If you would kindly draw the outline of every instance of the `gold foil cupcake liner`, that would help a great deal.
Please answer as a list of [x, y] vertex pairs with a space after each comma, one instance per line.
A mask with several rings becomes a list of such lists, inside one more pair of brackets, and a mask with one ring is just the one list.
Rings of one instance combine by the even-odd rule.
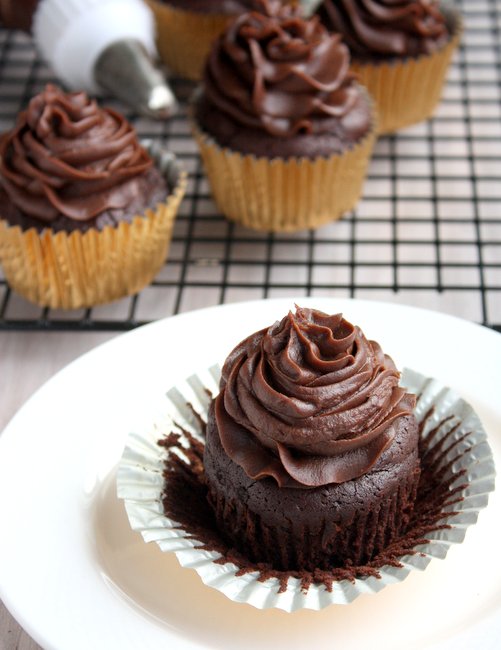
[[453, 391], [434, 379], [427, 378], [409, 369], [403, 370], [401, 384], [418, 396], [415, 414], [422, 426], [421, 439], [429, 441], [427, 451], [433, 450], [438, 473], [450, 490], [457, 490], [451, 503], [445, 506], [435, 530], [420, 536], [420, 542], [411, 554], [398, 557], [399, 566], [386, 565], [379, 569], [379, 575], [334, 581], [329, 591], [324, 584], [311, 583], [306, 590], [298, 578], [288, 576], [285, 589], [277, 577], [262, 579], [259, 571], [241, 573], [235, 564], [222, 560], [219, 553], [206, 549], [176, 522], [164, 514], [162, 498], [169, 485], [164, 483], [163, 469], [168, 452], [157, 440], [175, 431], [187, 447], [189, 434], [204, 444], [202, 417], [206, 419], [211, 395], [217, 394], [220, 374], [220, 366], [212, 366], [193, 375], [169, 389], [159, 406], [159, 415], [150, 429], [129, 435], [118, 469], [117, 478], [117, 496], [123, 499], [131, 527], [140, 533], [146, 542], [156, 542], [163, 552], [174, 552], [183, 567], [194, 569], [205, 584], [221, 592], [233, 601], [249, 604], [260, 609], [278, 608], [288, 612], [304, 609], [320, 610], [332, 604], [349, 604], [363, 594], [376, 593], [389, 585], [403, 581], [411, 571], [425, 569], [433, 558], [444, 559], [451, 545], [463, 542], [467, 529], [476, 522], [480, 511], [487, 506], [490, 492], [494, 490], [495, 470], [492, 452], [480, 420], [470, 405]]
[[154, 13], [157, 31], [157, 47], [162, 61], [172, 73], [196, 81], [201, 79], [206, 59], [213, 42], [223, 31], [233, 16], [226, 14], [203, 13], [180, 9], [158, 0], [147, 0], [148, 4]]
[[360, 199], [375, 140], [375, 129], [372, 124], [370, 132], [352, 148], [329, 157], [274, 159], [242, 154], [220, 146], [210, 137], [193, 125], [193, 132], [198, 144], [214, 199], [221, 213], [229, 219], [249, 228], [262, 231], [289, 232], [316, 228], [326, 223], [337, 219], [354, 208]]
[[423, 121], [431, 117], [440, 101], [447, 74], [453, 54], [459, 46], [462, 30], [462, 22], [459, 14], [452, 13], [447, 16], [452, 35], [450, 40], [443, 48], [432, 54], [418, 57], [379, 63], [362, 63], [352, 60], [351, 67], [361, 84], [365, 86], [375, 101], [378, 113], [378, 135], [390, 133]]
[[107, 226], [100, 230], [93, 228], [85, 232], [54, 232], [47, 228], [40, 232], [34, 229], [24, 231], [18, 226], [10, 226], [6, 220], [0, 220], [0, 258], [6, 279], [12, 289], [34, 303], [52, 308], [74, 309], [102, 304], [136, 293], [149, 284], [165, 262], [171, 238], [174, 219], [185, 192], [187, 180], [185, 172], [180, 169], [174, 155], [149, 140], [143, 144], [166, 179], [171, 190], [165, 202], [133, 218], [131, 222], [121, 222], [117, 227]]

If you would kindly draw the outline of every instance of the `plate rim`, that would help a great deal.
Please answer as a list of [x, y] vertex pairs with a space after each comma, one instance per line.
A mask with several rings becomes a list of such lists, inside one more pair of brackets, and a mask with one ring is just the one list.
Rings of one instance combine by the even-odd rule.
[[[85, 362], [92, 364], [94, 359], [98, 359], [103, 350], [118, 346], [134, 345], [134, 339], [139, 340], [149, 332], [156, 329], [159, 333], [170, 322], [181, 322], [186, 319], [195, 319], [202, 314], [214, 313], [223, 313], [229, 310], [237, 310], [243, 306], [249, 309], [265, 303], [277, 309], [282, 306], [309, 302], [313, 307], [317, 302], [320, 309], [324, 308], [326, 303], [343, 305], [343, 310], [350, 319], [347, 306], [355, 303], [362, 307], [366, 304], [370, 308], [400, 312], [404, 311], [411, 315], [420, 315], [425, 318], [437, 319], [452, 324], [457, 323], [464, 327], [471, 328], [471, 332], [477, 332], [482, 336], [491, 337], [496, 346], [501, 346], [501, 334], [482, 325], [448, 314], [410, 305], [374, 300], [361, 300], [353, 298], [339, 298], [328, 296], [303, 297], [294, 298], [276, 298], [264, 300], [245, 301], [207, 307], [164, 318], [119, 335], [108, 341], [100, 344], [71, 362], [52, 376], [49, 380], [39, 387], [10, 420], [0, 436], [0, 456], [9, 452], [17, 435], [16, 430], [19, 420], [32, 410], [37, 408], [37, 402], [46, 392], [50, 392], [55, 384], [71, 370]], [[35, 629], [24, 615], [18, 602], [11, 598], [5, 587], [3, 579], [0, 578], [0, 596], [7, 608], [31, 636], [46, 648], [55, 647], [40, 629]]]

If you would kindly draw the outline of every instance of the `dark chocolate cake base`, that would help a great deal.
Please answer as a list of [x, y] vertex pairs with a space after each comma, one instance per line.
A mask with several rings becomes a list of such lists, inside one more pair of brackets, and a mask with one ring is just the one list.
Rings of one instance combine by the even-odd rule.
[[466, 471], [452, 472], [452, 467], [459, 456], [452, 455], [449, 461], [444, 464], [444, 448], [450, 455], [458, 442], [454, 437], [456, 427], [451, 427], [445, 438], [438, 437], [437, 433], [447, 420], [441, 422], [424, 437], [423, 433], [429, 418], [434, 414], [431, 410], [420, 424], [419, 456], [421, 463], [421, 472], [414, 509], [407, 527], [396, 539], [368, 562], [324, 569], [304, 570], [276, 570], [268, 563], [255, 563], [238, 551], [220, 530], [207, 498], [207, 487], [203, 461], [205, 442], [196, 438], [188, 432], [172, 433], [159, 440], [158, 444], [167, 450], [164, 472], [165, 490], [162, 499], [165, 515], [178, 523], [188, 537], [196, 541], [196, 547], [220, 554], [215, 562], [220, 564], [231, 563], [238, 567], [236, 576], [257, 572], [261, 582], [271, 578], [279, 580], [279, 594], [287, 589], [289, 578], [298, 578], [305, 593], [312, 584], [323, 584], [327, 591], [331, 591], [335, 582], [346, 580], [352, 581], [369, 576], [379, 577], [379, 570], [387, 566], [400, 567], [403, 556], [419, 553], [419, 546], [428, 543], [428, 534], [451, 526], [443, 522], [454, 514], [454, 505], [462, 500], [461, 493], [468, 483], [457, 481]]
[[[399, 418], [391, 453], [394, 462], [347, 482], [314, 488], [280, 488], [272, 478], [254, 480], [248, 477], [242, 468], [231, 460], [223, 450], [211, 408], [209, 415], [204, 460], [205, 478], [207, 485], [209, 502], [213, 509], [219, 530], [238, 551], [254, 562], [264, 562], [279, 570], [304, 570], [325, 569], [368, 562], [396, 539], [407, 527], [413, 510], [420, 473], [420, 461], [417, 453], [418, 433], [414, 415]], [[401, 454], [399, 450], [410, 446], [415, 448], [408, 454]]]

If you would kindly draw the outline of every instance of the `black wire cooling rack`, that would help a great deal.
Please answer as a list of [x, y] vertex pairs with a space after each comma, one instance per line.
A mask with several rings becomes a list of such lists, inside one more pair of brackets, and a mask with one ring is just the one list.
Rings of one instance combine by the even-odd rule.
[[[190, 176], [188, 191], [176, 221], [169, 257], [153, 283], [136, 296], [87, 310], [65, 311], [41, 309], [18, 297], [0, 277], [0, 329], [93, 330], [126, 330], [158, 318], [201, 307], [244, 300], [303, 295], [366, 298], [421, 306], [472, 320], [501, 331], [501, 0], [465, 0], [454, 3], [464, 15], [465, 31], [461, 47], [454, 60], [441, 104], [434, 119], [378, 141], [362, 199], [355, 212], [317, 230], [288, 235], [253, 232], [226, 221], [215, 208], [186, 117], [185, 106], [193, 87], [185, 81], [172, 81], [184, 109], [172, 120], [159, 123], [132, 115], [126, 108], [104, 97], [103, 101], [123, 112], [134, 125], [141, 137], [162, 139], [183, 163]], [[29, 37], [20, 32], [0, 32], [0, 132], [11, 127], [19, 110], [52, 78], [51, 73], [37, 57]]]

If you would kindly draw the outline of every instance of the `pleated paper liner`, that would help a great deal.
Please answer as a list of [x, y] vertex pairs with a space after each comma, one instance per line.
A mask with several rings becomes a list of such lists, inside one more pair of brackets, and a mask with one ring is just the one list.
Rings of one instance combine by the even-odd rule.
[[227, 14], [205, 13], [180, 9], [159, 0], [147, 0], [148, 4], [154, 13], [157, 31], [157, 47], [162, 61], [172, 73], [191, 80], [197, 81], [201, 79], [206, 58], [214, 41], [224, 30], [233, 17]]
[[261, 231], [290, 232], [315, 228], [337, 219], [355, 207], [360, 198], [375, 140], [374, 124], [369, 133], [352, 148], [329, 157], [274, 159], [242, 154], [220, 146], [209, 136], [193, 125], [193, 132], [198, 144], [215, 202], [223, 215], [229, 219], [246, 227]]
[[185, 191], [187, 182], [186, 173], [181, 170], [174, 156], [155, 143], [148, 141], [142, 143], [166, 178], [170, 192], [164, 203], [158, 204], [155, 210], [146, 210], [144, 214], [136, 216], [130, 223], [122, 222], [117, 227], [107, 226], [101, 230], [91, 229], [84, 233], [76, 231], [70, 233], [54, 232], [47, 228], [40, 232], [33, 229], [24, 231], [18, 226], [11, 226], [4, 220], [0, 220], [0, 258], [7, 281], [11, 288], [34, 303], [53, 308], [74, 309], [106, 303], [136, 293], [149, 284], [165, 262], [171, 238], [174, 220]]
[[[220, 369], [214, 366], [179, 382], [167, 392], [160, 406], [161, 415], [150, 430], [130, 434], [118, 469], [117, 493], [124, 501], [131, 527], [141, 533], [146, 542], [156, 542], [162, 551], [175, 553], [181, 565], [195, 570], [205, 584], [223, 593], [233, 601], [247, 603], [260, 609], [277, 608], [290, 612], [304, 608], [319, 610], [331, 604], [349, 604], [363, 593], [375, 593], [392, 583], [401, 582], [412, 570], [424, 570], [432, 558], [445, 558], [451, 545], [463, 542], [467, 528], [475, 523], [479, 513], [488, 503], [489, 493], [494, 490], [495, 472], [493, 456], [480, 420], [472, 408], [452, 390], [411, 370], [404, 370], [401, 383], [418, 396], [415, 413], [421, 427], [421, 450], [424, 478], [422, 489], [425, 493], [435, 481], [434, 492], [422, 500], [442, 498], [434, 508], [423, 508], [413, 536], [411, 531], [406, 534], [415, 545], [389, 562], [376, 565], [378, 570], [357, 572], [348, 579], [334, 575], [329, 584], [312, 576], [310, 581], [291, 576], [286, 572], [271, 572], [271, 577], [262, 574], [262, 567], [242, 567], [233, 563], [195, 537], [197, 507], [193, 502], [184, 502], [173, 492], [179, 510], [184, 508], [192, 526], [184, 528], [164, 514], [163, 499], [175, 485], [164, 482], [165, 461], [169, 454], [179, 453], [169, 442], [171, 432], [178, 432], [185, 464], [200, 473], [200, 462], [204, 441], [204, 426], [211, 395], [217, 395]], [[201, 492], [197, 498], [204, 499], [203, 484], [200, 480]], [[202, 530], [205, 524], [201, 520], [197, 529]], [[429, 520], [433, 523], [426, 528], [424, 524]]]
[[447, 16], [451, 34], [451, 38], [447, 45], [436, 52], [429, 55], [386, 62], [364, 63], [352, 59], [351, 68], [361, 84], [365, 86], [375, 101], [378, 113], [378, 129], [380, 135], [393, 132], [423, 121], [431, 117], [440, 101], [451, 59], [460, 42], [462, 30], [462, 22], [459, 14], [449, 12]]

